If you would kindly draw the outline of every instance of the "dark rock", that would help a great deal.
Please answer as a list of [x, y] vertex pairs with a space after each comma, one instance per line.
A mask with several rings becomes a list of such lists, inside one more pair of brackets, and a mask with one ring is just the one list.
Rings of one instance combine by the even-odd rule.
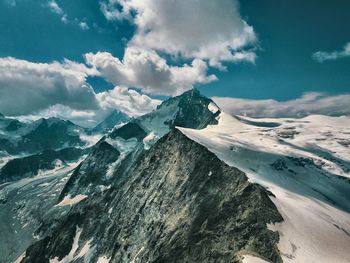
[[144, 152], [128, 171], [128, 175], [124, 177], [115, 176], [113, 187], [103, 193], [96, 193], [73, 207], [69, 213], [53, 224], [47, 224], [46, 237], [36, 242], [27, 249], [25, 258], [21, 263], [46, 262], [56, 257], [60, 260], [70, 252], [77, 229], [82, 230], [79, 243], [80, 249], [89, 239], [94, 252], [91, 256], [91, 262], [96, 262], [99, 256], [106, 256], [112, 262], [131, 262], [137, 257], [140, 262], [239, 262], [238, 253], [243, 252], [252, 253], [272, 262], [282, 262], [276, 245], [279, 239], [278, 234], [267, 229], [266, 224], [281, 221], [281, 217], [265, 189], [258, 185], [249, 183], [245, 174], [236, 168], [228, 166], [204, 147], [189, 139], [178, 130], [174, 130], [162, 138], [149, 150]]
[[127, 140], [131, 138], [135, 138], [140, 141], [144, 138], [145, 138], [147, 134], [138, 124], [133, 122], [130, 122], [113, 131], [110, 135], [110, 137], [114, 139], [118, 137], [123, 138], [121, 139]]
[[118, 150], [111, 145], [104, 141], [100, 141], [98, 144], [93, 147], [90, 153], [86, 159], [76, 168], [60, 194], [59, 201], [61, 201], [65, 196], [69, 194], [72, 196], [79, 194], [86, 194], [92, 192], [96, 186], [105, 185], [109, 182], [111, 178], [106, 175], [109, 165], [117, 160], [120, 154]]

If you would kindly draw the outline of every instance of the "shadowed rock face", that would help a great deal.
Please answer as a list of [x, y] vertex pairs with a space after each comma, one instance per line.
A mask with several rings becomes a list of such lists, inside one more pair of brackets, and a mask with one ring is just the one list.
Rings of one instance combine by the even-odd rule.
[[[100, 195], [96, 193], [72, 208], [69, 213], [57, 221], [43, 225], [39, 232], [43, 238], [28, 248], [23, 262], [47, 262], [56, 257], [60, 260], [70, 253], [77, 231], [81, 230], [76, 256], [86, 243], [90, 240], [90, 262], [96, 262], [100, 256], [104, 256], [112, 262], [133, 262], [137, 257], [137, 262], [239, 262], [237, 254], [243, 251], [256, 254], [272, 262], [282, 262], [277, 248], [278, 234], [267, 229], [266, 224], [281, 221], [282, 218], [268, 196], [268, 192], [258, 185], [249, 183], [244, 173], [234, 167], [230, 167], [221, 161], [204, 147], [189, 139], [176, 129], [162, 138], [148, 151], [144, 151], [125, 176], [115, 176], [113, 187]], [[76, 258], [76, 262], [83, 262], [84, 257]]]
[[205, 128], [207, 125], [211, 125], [219, 123], [215, 119], [220, 113], [220, 111], [213, 113], [208, 109], [208, 105], [213, 102], [209, 99], [201, 95], [198, 90], [194, 89], [186, 92], [180, 96], [181, 98], [178, 105], [179, 109], [176, 115], [172, 124], [172, 127], [178, 126], [181, 127], [199, 129]]
[[93, 191], [96, 186], [104, 186], [108, 183], [109, 179], [106, 174], [108, 169], [109, 165], [117, 160], [120, 154], [118, 150], [111, 145], [104, 141], [101, 141], [92, 148], [91, 152], [85, 160], [76, 168], [60, 194], [59, 201], [61, 201], [65, 196], [69, 194], [73, 196], [77, 194], [87, 194]]
[[69, 147], [57, 151], [53, 150], [46, 150], [40, 153], [21, 158], [17, 158], [9, 161], [5, 166], [0, 169], [0, 183], [19, 180], [23, 178], [36, 176], [40, 169], [41, 170], [49, 170], [54, 169], [56, 165], [56, 161], [61, 161], [63, 165], [66, 162], [73, 161], [78, 159], [87, 151], [79, 148]]
[[121, 139], [127, 140], [131, 138], [135, 138], [140, 141], [144, 138], [145, 138], [147, 134], [138, 124], [131, 122], [130, 122], [113, 131], [110, 135], [110, 137], [114, 139], [118, 137], [123, 138]]
[[109, 130], [114, 128], [116, 125], [127, 122], [130, 118], [129, 116], [122, 112], [117, 110], [114, 110], [107, 118], [100, 123], [94, 128], [91, 130], [94, 132], [105, 132]]

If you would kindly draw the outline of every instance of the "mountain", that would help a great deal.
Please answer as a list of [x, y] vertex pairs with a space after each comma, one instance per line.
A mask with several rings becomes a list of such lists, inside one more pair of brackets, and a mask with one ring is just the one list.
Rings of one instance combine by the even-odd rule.
[[35, 176], [39, 174], [39, 172], [44, 172], [48, 170], [58, 169], [63, 167], [68, 164], [65, 162], [72, 162], [77, 160], [87, 151], [79, 148], [70, 147], [55, 151], [56, 150], [44, 150], [43, 152], [21, 158], [16, 158], [8, 161], [0, 170], [0, 183], [18, 180], [23, 178], [27, 178]]
[[[214, 102], [203, 96], [196, 90], [191, 90], [179, 96], [166, 100], [152, 112], [130, 120], [125, 125], [115, 128], [105, 135], [94, 145], [89, 154], [81, 163], [71, 163], [47, 176], [28, 178], [0, 185], [0, 262], [76, 262], [134, 262], [325, 262], [350, 263], [350, 164], [349, 117], [310, 116], [300, 119], [286, 118], [253, 118], [229, 115], [219, 109]], [[14, 158], [3, 153], [1, 158]]]
[[43, 151], [43, 150], [54, 149], [54, 150], [67, 147], [78, 147], [87, 146], [89, 142], [87, 141], [88, 135], [84, 129], [74, 123], [56, 118], [41, 119], [36, 121], [27, 123], [21, 122], [15, 119], [5, 118], [0, 120], [0, 151], [6, 151], [7, 153], [12, 155], [37, 153]]
[[89, 260], [96, 263], [105, 258], [107, 262], [145, 262], [239, 262], [239, 252], [253, 253], [274, 262], [282, 262], [276, 244], [279, 235], [267, 229], [266, 224], [283, 220], [268, 196], [268, 192], [261, 187], [248, 182], [245, 174], [235, 168], [226, 165], [204, 147], [190, 140], [176, 129], [160, 139], [147, 153], [142, 154], [129, 172], [127, 176], [115, 179], [112, 187], [104, 193], [84, 200], [70, 210], [61, 221], [49, 227], [49, 235], [43, 237], [28, 248], [22, 262], [68, 262]]
[[[104, 176], [108, 169], [116, 169], [122, 164], [121, 160], [127, 157], [131, 163], [137, 158], [144, 148], [148, 148], [156, 142], [160, 138], [176, 126], [186, 127], [198, 129], [204, 128], [208, 125], [217, 123], [216, 117], [220, 114], [220, 111], [213, 101], [201, 95], [198, 90], [193, 89], [179, 96], [166, 100], [153, 111], [137, 118], [132, 119], [126, 124], [118, 128], [113, 129], [108, 135], [103, 138], [100, 142], [104, 141], [108, 145], [110, 149], [114, 148], [111, 152], [117, 152], [117, 154], [112, 154], [112, 158], [106, 158], [104, 154], [92, 154], [82, 163], [83, 168], [77, 167], [84, 172], [75, 172], [66, 185], [76, 185], [71, 192], [69, 186], [61, 193], [60, 197], [61, 201], [65, 196], [70, 197], [82, 194], [90, 193], [92, 188], [108, 185], [109, 181], [112, 180], [111, 176]], [[71, 181], [79, 181], [90, 182], [92, 180], [100, 183], [96, 184], [77, 184]], [[102, 164], [99, 171], [95, 170], [95, 165]], [[115, 155], [121, 156], [114, 160]]]
[[112, 129], [116, 126], [128, 122], [128, 121], [130, 118], [129, 116], [122, 112], [118, 110], [113, 110], [107, 117], [106, 119], [105, 119], [95, 127], [94, 127], [92, 131], [95, 132], [99, 132], [103, 133]]
[[232, 116], [222, 113], [218, 119], [218, 124], [201, 130], [179, 128], [187, 137], [199, 143], [207, 148], [228, 164], [245, 172], [251, 181], [262, 185], [274, 194], [273, 201], [284, 219], [280, 224], [270, 225], [269, 229], [277, 230], [280, 234], [280, 241], [278, 245], [284, 262], [350, 262], [350, 253], [348, 248], [350, 243], [350, 140], [349, 134], [350, 116], [334, 117], [315, 115], [300, 119], [286, 118], [262, 118], [258, 119], [240, 116]]

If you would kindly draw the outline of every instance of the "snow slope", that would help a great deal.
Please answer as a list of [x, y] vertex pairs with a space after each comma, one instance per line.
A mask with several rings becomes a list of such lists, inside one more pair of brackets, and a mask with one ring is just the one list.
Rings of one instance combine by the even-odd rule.
[[282, 254], [284, 262], [350, 262], [350, 147], [350, 117], [311, 116], [301, 119], [256, 119], [239, 116], [232, 116], [222, 112], [218, 118], [219, 124], [210, 126], [201, 130], [178, 128], [188, 137], [205, 146], [225, 162], [246, 172], [250, 180], [266, 187], [277, 197], [272, 199], [285, 220], [281, 223], [268, 226], [274, 230], [278, 230], [280, 234], [279, 248]]

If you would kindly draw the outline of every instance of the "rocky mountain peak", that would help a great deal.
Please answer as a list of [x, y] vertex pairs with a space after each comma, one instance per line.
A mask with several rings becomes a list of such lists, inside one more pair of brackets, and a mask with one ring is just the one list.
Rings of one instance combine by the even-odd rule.
[[[96, 262], [103, 256], [111, 262], [132, 262], [133, 258], [138, 257], [138, 262], [240, 262], [239, 253], [243, 251], [260, 256], [272, 262], [280, 263], [281, 259], [277, 247], [278, 235], [267, 228], [266, 224], [282, 220], [276, 208], [268, 196], [268, 192], [258, 185], [249, 183], [245, 174], [239, 170], [224, 163], [204, 147], [189, 139], [178, 130], [174, 129], [141, 155], [124, 177], [116, 177], [110, 189], [103, 193], [90, 196], [74, 207], [55, 224], [48, 224], [41, 229], [43, 237], [27, 249], [23, 262], [48, 262], [55, 258], [59, 261], [69, 254], [72, 247], [76, 245], [76, 251], [83, 251], [87, 243], [90, 249], [87, 257], [90, 262]], [[80, 260], [85, 259], [83, 253]]]

